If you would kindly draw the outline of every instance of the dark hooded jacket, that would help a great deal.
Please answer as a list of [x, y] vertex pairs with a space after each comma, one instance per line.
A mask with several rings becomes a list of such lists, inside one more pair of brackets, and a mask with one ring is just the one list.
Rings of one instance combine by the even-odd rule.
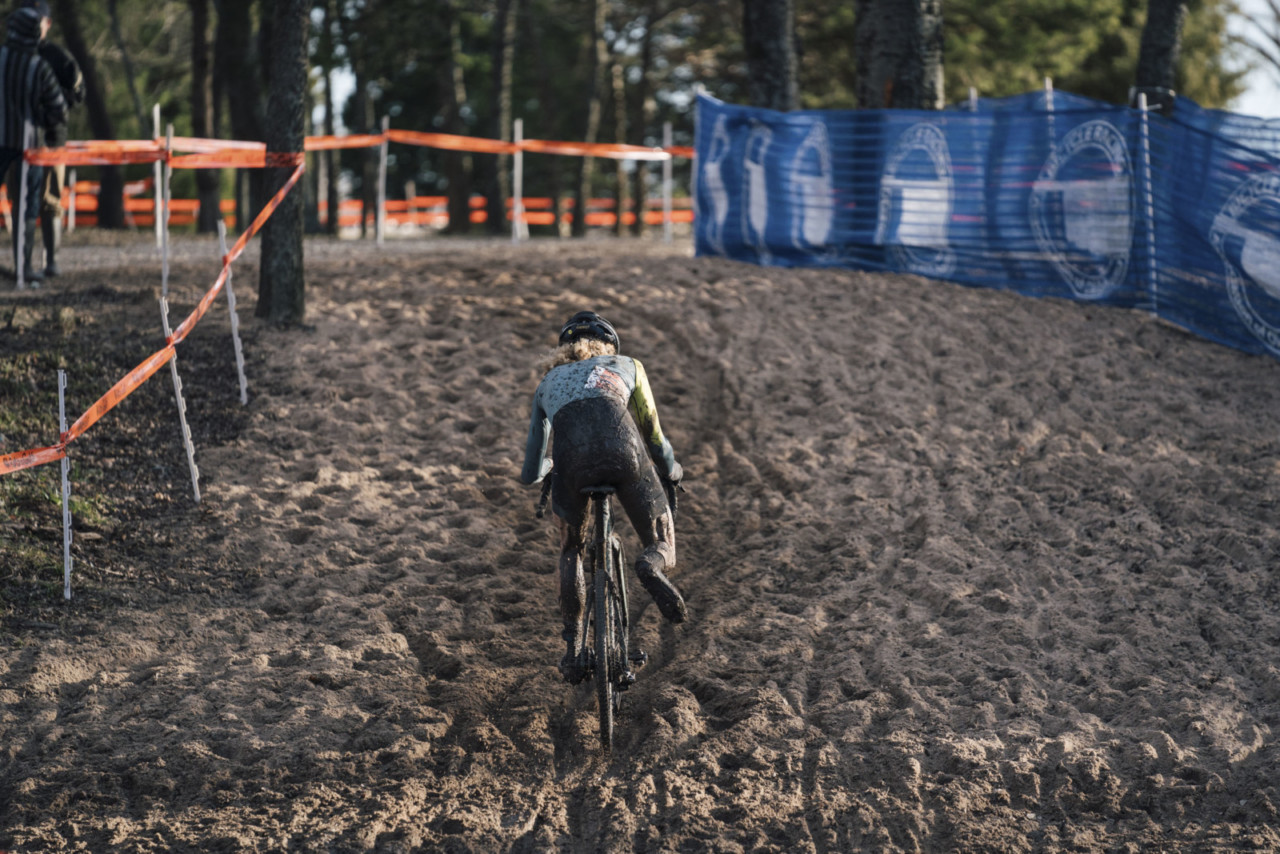
[[[29, 120], [33, 127], [32, 148], [42, 143], [59, 146], [65, 142], [67, 114], [67, 103], [53, 69], [39, 54], [41, 17], [37, 10], [25, 8], [16, 11], [9, 16], [6, 42], [0, 48], [0, 148], [25, 149], [25, 123]], [[45, 131], [45, 139], [41, 139], [40, 130]]]

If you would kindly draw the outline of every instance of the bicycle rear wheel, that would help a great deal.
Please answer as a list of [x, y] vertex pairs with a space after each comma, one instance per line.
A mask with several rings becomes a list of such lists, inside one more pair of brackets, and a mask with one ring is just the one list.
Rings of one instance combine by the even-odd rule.
[[620, 625], [619, 595], [611, 541], [611, 516], [608, 496], [597, 496], [596, 541], [594, 568], [594, 632], [596, 667], [595, 674], [602, 751], [608, 755], [611, 751], [613, 742], [614, 714], [617, 704], [617, 683], [623, 671], [621, 644], [617, 633]]

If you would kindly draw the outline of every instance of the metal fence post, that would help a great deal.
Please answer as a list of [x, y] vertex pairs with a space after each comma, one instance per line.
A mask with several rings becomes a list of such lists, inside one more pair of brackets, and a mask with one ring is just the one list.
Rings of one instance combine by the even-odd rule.
[[1154, 201], [1149, 123], [1149, 111], [1146, 93], [1139, 93], [1138, 98], [1138, 106], [1140, 113], [1140, 137], [1142, 152], [1144, 195], [1144, 218], [1146, 222], [1146, 240], [1148, 260], [1148, 285], [1151, 304], [1149, 310], [1158, 314], [1158, 285]]

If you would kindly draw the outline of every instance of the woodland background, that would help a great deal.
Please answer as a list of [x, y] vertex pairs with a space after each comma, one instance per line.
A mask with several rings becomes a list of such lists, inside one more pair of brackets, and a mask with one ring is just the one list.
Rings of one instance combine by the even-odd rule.
[[[804, 108], [858, 107], [858, 17], [884, 14], [875, 0], [603, 0], [315, 0], [308, 4], [308, 134], [377, 132], [385, 115], [396, 128], [510, 139], [512, 118], [523, 118], [525, 137], [660, 145], [662, 125], [672, 122], [678, 144], [691, 144], [695, 86], [729, 102], [751, 102], [743, 17], [750, 7], [783, 6], [793, 23], [795, 105]], [[67, 45], [86, 68], [90, 101], [72, 115], [71, 138], [150, 138], [153, 104], [178, 135], [264, 140], [273, 21], [283, 0], [55, 0], [54, 40]], [[1148, 8], [1146, 0], [946, 0], [917, 0], [940, 15], [946, 103], [964, 100], [973, 86], [981, 96], [999, 97], [1039, 88], [1048, 76], [1059, 89], [1123, 104], [1134, 81]], [[1227, 18], [1238, 11], [1231, 0], [1157, 3], [1182, 15], [1176, 89], [1204, 106], [1226, 108], [1240, 92], [1248, 62], [1266, 61], [1266, 26], [1251, 50], [1227, 36]], [[412, 191], [450, 196], [452, 206], [466, 206], [472, 193], [488, 196], [491, 228], [501, 229], [508, 182], [505, 158], [396, 146], [390, 153], [388, 184], [391, 199]], [[554, 197], [617, 194], [620, 200], [642, 196], [654, 175], [631, 165], [547, 156], [526, 158], [526, 194]], [[306, 189], [308, 231], [322, 228], [314, 200], [341, 194], [373, 200], [376, 150], [313, 154]], [[210, 198], [235, 194], [240, 222], [263, 199], [260, 175], [200, 171], [175, 174], [175, 196]], [[110, 201], [122, 179], [146, 178], [148, 167], [104, 168], [102, 225], [123, 226]], [[213, 229], [216, 205], [208, 204], [200, 229]], [[454, 216], [453, 232], [471, 229], [467, 216]]]

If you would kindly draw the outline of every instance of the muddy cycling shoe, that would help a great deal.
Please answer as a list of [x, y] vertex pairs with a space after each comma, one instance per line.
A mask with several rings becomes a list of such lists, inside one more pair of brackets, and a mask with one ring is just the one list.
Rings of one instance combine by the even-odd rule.
[[679, 591], [660, 570], [650, 565], [647, 559], [643, 557], [636, 562], [636, 573], [643, 587], [653, 599], [664, 617], [672, 623], [683, 623], [687, 617], [686, 605]]
[[559, 671], [566, 682], [572, 685], [580, 684], [590, 674], [590, 667], [584, 656], [577, 655], [567, 652], [563, 657], [558, 667]]

